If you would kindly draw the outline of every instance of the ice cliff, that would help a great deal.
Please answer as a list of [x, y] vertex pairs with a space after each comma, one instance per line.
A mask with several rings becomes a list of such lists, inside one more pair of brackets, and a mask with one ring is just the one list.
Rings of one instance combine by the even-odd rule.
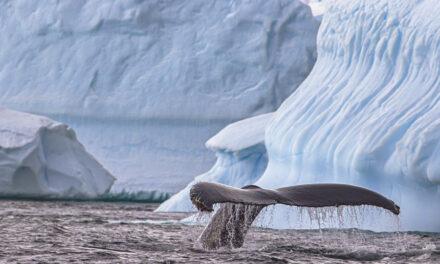
[[[401, 225], [402, 229], [440, 231], [440, 73], [440, 20], [437, 15], [440, 11], [440, 3], [436, 1], [367, 0], [363, 1], [339, 0], [332, 3], [323, 18], [318, 35], [318, 59], [311, 73], [296, 91], [281, 105], [266, 128], [265, 141], [268, 158], [268, 164], [264, 174], [254, 183], [263, 187], [272, 188], [305, 183], [330, 182], [355, 184], [375, 190], [397, 202], [401, 207]], [[278, 206], [271, 227], [289, 227], [285, 214], [280, 212], [290, 210]], [[376, 214], [372, 218], [376, 227], [383, 224]]]
[[81, 143], [77, 141], [75, 132], [65, 124], [59, 123], [44, 117], [0, 108], [0, 196], [4, 197], [73, 198], [92, 198], [105, 193], [109, 190], [114, 180], [113, 176], [106, 170], [86, 151]]
[[223, 1], [205, 0], [174, 1], [170, 0], [124, 1], [103, 0], [99, 1], [66, 0], [25, 1], [0, 1], [0, 105], [28, 112], [45, 115], [68, 124], [77, 131], [81, 141], [118, 179], [112, 191], [142, 191], [147, 190], [178, 191], [196, 175], [208, 169], [214, 161], [213, 155], [202, 146], [205, 141], [227, 124], [251, 116], [274, 111], [308, 75], [316, 59], [316, 36], [318, 25], [307, 6], [298, 1], [286, 0]]

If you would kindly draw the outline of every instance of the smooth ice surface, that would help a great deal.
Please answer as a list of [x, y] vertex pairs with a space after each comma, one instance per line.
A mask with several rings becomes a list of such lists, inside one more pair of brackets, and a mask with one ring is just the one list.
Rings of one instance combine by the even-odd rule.
[[222, 150], [232, 152], [236, 152], [253, 146], [264, 142], [265, 130], [266, 126], [274, 114], [272, 113], [265, 114], [242, 120], [231, 124], [227, 126], [214, 136], [206, 142], [206, 147], [214, 151], [217, 150]]
[[115, 178], [106, 170], [90, 155], [76, 138], [75, 132], [66, 125], [44, 117], [11, 110], [4, 108], [0, 108], [0, 197], [26, 197], [53, 198], [57, 197], [66, 198], [93, 198], [108, 191]]
[[[440, 20], [437, 15], [440, 11], [440, 1], [391, 1], [373, 0], [357, 1], [341, 0], [332, 2], [324, 16], [318, 35], [318, 59], [311, 73], [296, 91], [277, 110], [266, 129], [265, 142], [269, 161], [265, 172], [254, 184], [267, 188], [275, 188], [299, 184], [331, 182], [358, 185], [374, 190], [395, 201], [401, 208], [400, 225], [395, 224], [393, 219], [368, 208], [361, 213], [370, 223], [358, 227], [379, 230], [389, 230], [394, 229], [440, 231], [440, 73]], [[280, 228], [305, 228], [327, 226], [324, 220], [318, 224], [302, 225], [301, 212], [286, 206], [277, 206], [265, 215], [271, 219], [266, 226]], [[358, 213], [338, 213], [349, 223]], [[318, 210], [308, 214], [314, 216], [327, 213]]]
[[64, 0], [65, 1], [0, 1], [0, 104], [11, 108], [43, 115], [65, 122], [74, 128], [85, 145], [118, 179], [114, 186], [113, 191], [130, 191], [159, 190], [173, 192], [180, 190], [196, 175], [208, 169], [214, 161], [213, 156], [202, 144], [227, 124], [248, 117], [273, 111], [290, 95], [309, 73], [315, 63], [318, 22], [312, 15], [309, 7], [298, 1], [287, 0], [219, 1], [210, 0], [162, 1], [157, 0], [137, 1], [133, 0], [121, 1], [106, 0], [98, 1]]
[[331, 3], [332, 0], [299, 0], [305, 4], [309, 5], [310, 9], [311, 9], [312, 13], [317, 19], [321, 20], [324, 13], [326, 12], [328, 3]]
[[198, 176], [182, 190], [160, 205], [157, 211], [179, 211], [184, 212], [197, 210], [192, 205], [189, 196], [189, 191], [194, 184], [201, 181], [210, 182], [216, 182], [237, 187], [240, 187], [251, 184], [257, 180], [263, 173], [267, 165], [267, 159], [266, 150], [264, 144], [264, 132], [267, 124], [271, 119], [274, 113], [270, 113], [239, 121], [229, 125], [208, 141], [206, 146], [216, 152], [217, 160], [214, 166], [207, 172]]

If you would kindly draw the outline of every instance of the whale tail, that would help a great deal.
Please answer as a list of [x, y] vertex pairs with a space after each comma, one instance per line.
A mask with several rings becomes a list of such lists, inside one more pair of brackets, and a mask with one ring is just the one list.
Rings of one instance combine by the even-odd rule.
[[318, 207], [341, 206], [345, 205], [352, 206], [369, 205], [383, 208], [397, 215], [400, 213], [400, 208], [394, 202], [375, 192], [361, 187], [343, 184], [311, 184], [286, 187], [273, 190], [263, 189], [254, 185], [249, 185], [240, 189], [216, 183], [200, 182], [192, 187], [190, 191], [190, 197], [193, 204], [201, 211], [208, 211], [213, 212], [213, 204], [221, 204], [220, 208], [215, 214], [201, 235], [199, 240], [205, 248], [214, 249], [224, 246], [228, 246], [237, 248], [243, 246], [244, 238], [249, 228], [262, 209], [266, 206], [276, 204], [282, 204], [301, 207]]

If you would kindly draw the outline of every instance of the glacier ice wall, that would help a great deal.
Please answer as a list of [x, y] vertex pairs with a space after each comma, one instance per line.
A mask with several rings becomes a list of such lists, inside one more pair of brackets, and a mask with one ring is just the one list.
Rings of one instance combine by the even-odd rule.
[[378, 0], [358, 1], [334, 1], [324, 16], [318, 36], [318, 60], [312, 72], [293, 95], [288, 98], [275, 113], [273, 120], [267, 127], [265, 140], [269, 159], [268, 168], [256, 184], [266, 187], [276, 187], [303, 183], [326, 182], [338, 182], [360, 185], [382, 193], [397, 202], [402, 208], [401, 220], [403, 229], [440, 231], [440, 74], [440, 20], [437, 15], [440, 10], [440, 3], [436, 1], [382, 1]]
[[316, 56], [316, 35], [318, 23], [311, 14], [309, 7], [297, 1], [286, 0], [224, 1], [203, 0], [173, 1], [169, 0], [123, 1], [42, 0], [32, 1], [0, 1], [0, 104], [10, 108], [45, 115], [69, 124], [77, 131], [81, 140], [96, 157], [119, 178], [114, 189], [156, 189], [173, 192], [187, 184], [193, 176], [206, 170], [214, 161], [209, 152], [203, 148], [203, 142], [227, 124], [254, 115], [274, 111], [280, 104], [303, 80], [311, 70]]
[[4, 197], [73, 198], [93, 198], [107, 192], [113, 184], [114, 177], [106, 170], [86, 151], [81, 143], [77, 141], [75, 132], [65, 124], [59, 123], [44, 117], [29, 114], [0, 108], [0, 196]]
[[206, 146], [216, 153], [217, 160], [213, 167], [207, 172], [198, 176], [182, 190], [160, 205], [157, 211], [165, 211], [182, 212], [195, 211], [189, 197], [189, 191], [194, 184], [201, 181], [208, 182], [216, 182], [232, 186], [239, 187], [251, 184], [260, 178], [267, 166], [267, 156], [264, 141], [265, 129], [274, 113], [269, 113], [242, 120], [229, 125], [209, 140], [207, 141]]

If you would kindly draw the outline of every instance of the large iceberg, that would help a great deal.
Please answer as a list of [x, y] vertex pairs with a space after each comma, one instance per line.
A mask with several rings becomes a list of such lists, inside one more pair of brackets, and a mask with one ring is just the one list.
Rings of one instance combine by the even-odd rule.
[[94, 198], [107, 192], [113, 184], [114, 177], [97, 162], [85, 149], [81, 143], [77, 141], [75, 132], [65, 124], [59, 123], [44, 117], [0, 108], [0, 197], [9, 197], [68, 198]]
[[68, 124], [77, 131], [81, 141], [118, 179], [111, 191], [160, 190], [170, 192], [178, 191], [196, 175], [208, 169], [215, 159], [202, 145], [205, 141], [227, 124], [248, 117], [274, 111], [309, 74], [316, 60], [316, 36], [319, 23], [312, 15], [309, 7], [298, 1], [286, 0], [221, 1], [207, 0], [168, 1], [157, 0], [139, 1], [135, 0], [117, 1], [110, 0], [94, 1], [68, 0], [16, 1], [0, 1], [0, 104], [7, 107], [50, 117]]
[[421, 230], [440, 230], [440, 124], [439, 78], [440, 22], [436, 14], [440, 9], [440, 3], [436, 1], [344, 1], [335, 1], [325, 15], [318, 36], [318, 60], [312, 72], [295, 93], [285, 101], [275, 114], [266, 131], [266, 143], [269, 159], [268, 167], [264, 174], [256, 183], [265, 187], [275, 187], [294, 184], [318, 182], [340, 182], [360, 185], [382, 193], [401, 205], [402, 228]]
[[[267, 170], [254, 184], [267, 188], [272, 188], [307, 183], [330, 182], [354, 184], [372, 189], [397, 202], [401, 207], [401, 229], [440, 231], [440, 73], [440, 20], [437, 15], [440, 11], [440, 2], [434, 1], [367, 0], [363, 1], [339, 0], [332, 3], [323, 18], [318, 35], [318, 59], [310, 75], [292, 95], [278, 108], [266, 129], [265, 142], [268, 158]], [[290, 209], [277, 207], [271, 227], [290, 227], [283, 212]], [[383, 225], [379, 216], [372, 216], [373, 228]]]

